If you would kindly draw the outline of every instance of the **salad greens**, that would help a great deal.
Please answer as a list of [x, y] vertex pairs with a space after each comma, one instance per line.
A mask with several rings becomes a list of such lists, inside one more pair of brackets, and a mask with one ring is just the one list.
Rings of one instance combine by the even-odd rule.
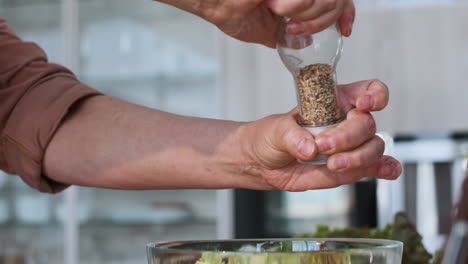
[[[382, 229], [370, 228], [354, 228], [332, 229], [325, 225], [319, 225], [315, 233], [298, 234], [294, 238], [359, 238], [398, 240], [404, 243], [402, 264], [437, 264], [441, 262], [442, 256], [442, 251], [436, 252], [434, 258], [424, 247], [422, 243], [422, 238], [405, 213], [397, 213], [394, 218], [394, 222]], [[351, 263], [351, 256], [344, 254], [337, 254], [333, 252], [322, 251], [317, 254], [296, 254], [290, 254], [286, 253], [282, 254], [235, 254], [228, 252], [204, 252], [196, 264], [223, 264], [227, 263], [234, 264], [252, 264], [283, 263], [301, 263], [314, 264], [329, 263], [340, 264]], [[285, 242], [280, 245], [276, 243], [266, 244], [261, 247], [267, 252], [287, 252], [292, 250], [292, 246]]]
[[[297, 238], [360, 238], [396, 240], [404, 243], [402, 264], [426, 264], [431, 263], [432, 255], [427, 251], [422, 243], [422, 238], [411, 221], [405, 213], [396, 213], [393, 224], [388, 224], [384, 229], [362, 228], [331, 229], [325, 225], [319, 225], [316, 232], [312, 234], [309, 233], [296, 235]], [[441, 258], [441, 252], [438, 252], [432, 262], [433, 263], [439, 263]]]
[[233, 264], [273, 264], [297, 263], [318, 264], [328, 263], [341, 264], [347, 264], [351, 263], [350, 256], [346, 254], [340, 255], [336, 255], [336, 253], [326, 252], [320, 252], [313, 255], [305, 253], [303, 254], [263, 254], [221, 254], [218, 252], [204, 252], [202, 256], [195, 264], [227, 264], [225, 263]]

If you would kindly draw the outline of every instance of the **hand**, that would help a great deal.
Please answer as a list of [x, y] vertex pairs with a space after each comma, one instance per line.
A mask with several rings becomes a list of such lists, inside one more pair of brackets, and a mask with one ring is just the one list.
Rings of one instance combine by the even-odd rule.
[[276, 40], [275, 33], [280, 16], [289, 16], [292, 20], [287, 27], [287, 32], [291, 34], [312, 34], [323, 30], [338, 21], [343, 35], [347, 37], [351, 34], [355, 13], [354, 5], [352, 0], [241, 0], [197, 0], [197, 5], [192, 4], [193, 1], [177, 0], [157, 0], [174, 6], [186, 11], [193, 13], [214, 24], [222, 31], [228, 35], [239, 40], [251, 43], [257, 43], [274, 48], [276, 45]]
[[351, 35], [355, 14], [355, 8], [352, 0], [296, 0], [292, 1], [288, 0], [266, 0], [266, 5], [277, 15], [290, 17], [292, 21], [288, 23], [286, 29], [289, 34], [312, 34], [323, 30], [332, 25], [338, 21], [343, 35], [347, 37]]
[[[278, 189], [290, 191], [301, 191], [334, 187], [355, 182], [365, 177], [372, 177], [392, 180], [397, 178], [401, 173], [401, 166], [397, 160], [388, 156], [383, 156], [384, 148], [384, 141], [375, 135], [376, 129], [375, 121], [369, 112], [383, 109], [388, 101], [388, 89], [381, 81], [373, 80], [339, 86], [342, 101], [348, 109], [352, 109], [347, 113], [347, 119], [334, 128], [321, 133], [315, 138], [304, 129], [297, 125], [298, 112], [297, 108], [286, 114], [270, 116], [248, 124], [245, 130], [251, 140], [247, 143], [245, 153], [250, 158], [246, 163], [245, 172], [262, 178], [265, 189]], [[308, 165], [297, 162], [296, 158], [308, 160], [314, 157], [318, 152], [330, 155], [326, 165]]]

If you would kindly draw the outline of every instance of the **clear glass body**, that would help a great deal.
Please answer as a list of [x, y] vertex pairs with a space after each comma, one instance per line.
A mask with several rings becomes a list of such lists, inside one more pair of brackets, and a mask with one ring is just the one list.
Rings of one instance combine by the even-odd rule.
[[[315, 136], [322, 132], [335, 126], [344, 119], [344, 113], [342, 105], [339, 100], [339, 96], [336, 83], [336, 66], [339, 60], [342, 50], [343, 42], [341, 34], [338, 26], [334, 25], [318, 33], [311, 35], [291, 35], [286, 32], [286, 25], [289, 19], [284, 17], [279, 23], [277, 35], [277, 50], [280, 57], [284, 64], [291, 73], [294, 79], [300, 117], [299, 124], [308, 130]], [[317, 155], [313, 160], [301, 162], [316, 164], [325, 164], [327, 159], [327, 155]]]
[[152, 243], [147, 246], [148, 264], [219, 264], [223, 263], [230, 264], [267, 264], [271, 263], [282, 264], [299, 264], [303, 263], [314, 264], [358, 264], [401, 264], [403, 244], [398, 241], [370, 239], [283, 239], [247, 240], [201, 241], [184, 241], [174, 242]]

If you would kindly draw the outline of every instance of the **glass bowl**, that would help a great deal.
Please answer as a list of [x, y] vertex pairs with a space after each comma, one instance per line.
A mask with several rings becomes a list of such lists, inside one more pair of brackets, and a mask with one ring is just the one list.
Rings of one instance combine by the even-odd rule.
[[161, 242], [151, 243], [147, 245], [148, 264], [235, 264], [268, 264], [272, 263], [279, 264], [320, 264], [324, 263], [343, 264], [347, 263], [358, 264], [401, 264], [403, 243], [398, 241], [373, 239], [363, 239], [335, 238], [331, 239], [319, 238], [311, 239], [270, 239], [218, 240]]

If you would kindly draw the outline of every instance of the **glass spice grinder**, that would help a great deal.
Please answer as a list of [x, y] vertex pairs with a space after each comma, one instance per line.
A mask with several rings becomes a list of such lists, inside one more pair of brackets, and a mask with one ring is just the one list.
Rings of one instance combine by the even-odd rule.
[[[291, 35], [286, 32], [286, 26], [290, 19], [284, 16], [278, 24], [277, 35], [277, 51], [282, 61], [294, 78], [299, 112], [300, 116], [299, 125], [311, 132], [314, 137], [324, 131], [334, 127], [345, 118], [345, 114], [338, 99], [336, 80], [336, 66], [341, 54], [343, 42], [341, 33], [339, 29], [338, 25], [333, 25], [323, 31], [317, 33], [312, 35]], [[328, 155], [319, 154], [311, 160], [304, 161], [300, 160], [301, 163], [316, 164], [326, 164]]]

